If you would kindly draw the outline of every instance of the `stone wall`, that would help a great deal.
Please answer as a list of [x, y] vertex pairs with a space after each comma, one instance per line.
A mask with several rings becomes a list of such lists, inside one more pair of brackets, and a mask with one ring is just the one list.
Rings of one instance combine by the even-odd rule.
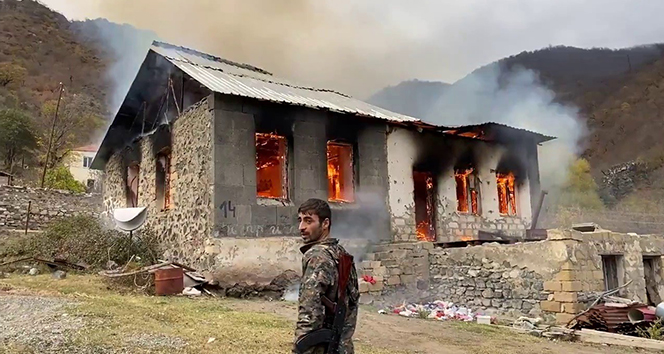
[[552, 313], [556, 313], [560, 322], [568, 322], [577, 311], [592, 302], [598, 294], [606, 290], [604, 270], [602, 262], [602, 256], [614, 256], [618, 257], [617, 266], [618, 285], [624, 285], [631, 281], [618, 295], [636, 301], [647, 303], [646, 287], [643, 258], [650, 257], [657, 262], [658, 269], [655, 274], [656, 292], [660, 299], [664, 299], [664, 287], [661, 256], [664, 251], [664, 238], [660, 235], [643, 235], [616, 233], [606, 230], [600, 230], [585, 233], [567, 230], [551, 230], [548, 237], [553, 240], [560, 240], [566, 243], [568, 261], [562, 265], [559, 273], [550, 281], [545, 284], [545, 288], [555, 293], [543, 307]]
[[106, 165], [106, 179], [104, 184], [104, 204], [107, 214], [117, 207], [126, 207], [126, 173], [128, 162], [140, 162], [140, 168], [138, 194], [138, 206], [148, 207], [148, 216], [145, 227], [156, 232], [168, 250], [166, 255], [169, 259], [184, 262], [195, 267], [205, 267], [212, 261], [205, 253], [206, 240], [212, 237], [212, 163], [211, 159], [212, 115], [207, 98], [191, 107], [172, 123], [171, 144], [171, 189], [172, 207], [167, 209], [160, 208], [156, 193], [156, 145], [161, 143], [163, 136], [155, 135], [144, 137], [134, 146], [115, 153]]
[[77, 194], [66, 191], [9, 186], [0, 186], [0, 228], [11, 229], [24, 229], [27, 216], [29, 202], [31, 201], [29, 229], [34, 230], [44, 229], [52, 220], [79, 215], [87, 215], [96, 216], [101, 210], [101, 196], [94, 194]]
[[647, 304], [644, 256], [652, 262], [654, 271], [651, 279], [657, 301], [664, 299], [664, 276], [661, 257], [664, 250], [664, 237], [653, 235], [620, 234], [604, 230], [585, 233], [573, 231], [549, 230], [548, 237], [545, 241], [501, 245], [494, 243], [461, 248], [433, 248], [432, 244], [424, 242], [398, 243], [379, 245], [359, 267], [360, 274], [373, 276], [377, 283], [371, 284], [362, 281], [361, 290], [366, 294], [365, 301], [388, 297], [395, 301], [394, 294], [402, 296], [398, 301], [426, 301], [441, 300], [450, 301], [489, 313], [516, 316], [541, 316], [550, 321], [565, 324], [596, 299], [597, 295], [606, 290], [604, 270], [602, 256], [617, 257], [617, 280], [619, 285], [629, 284], [618, 295]]

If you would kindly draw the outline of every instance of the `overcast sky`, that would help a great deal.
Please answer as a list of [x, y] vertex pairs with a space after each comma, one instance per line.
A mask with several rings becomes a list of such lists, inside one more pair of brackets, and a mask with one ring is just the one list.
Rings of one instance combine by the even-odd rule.
[[664, 41], [664, 1], [658, 0], [452, 0], [339, 0], [333, 1], [299, 0], [40, 0], [71, 19], [104, 17], [112, 21], [152, 30], [165, 40], [205, 51], [234, 60], [247, 62], [292, 79], [338, 89], [363, 98], [380, 88], [408, 79], [437, 80], [453, 83], [478, 67], [507, 56], [552, 45], [616, 48]]

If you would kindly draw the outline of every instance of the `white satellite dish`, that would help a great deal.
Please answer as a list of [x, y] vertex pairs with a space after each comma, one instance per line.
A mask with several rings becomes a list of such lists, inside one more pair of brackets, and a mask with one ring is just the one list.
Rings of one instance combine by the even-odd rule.
[[124, 231], [132, 232], [137, 229], [141, 227], [144, 223], [147, 217], [147, 207], [136, 207], [134, 208], [121, 208], [113, 210], [113, 216], [117, 227]]

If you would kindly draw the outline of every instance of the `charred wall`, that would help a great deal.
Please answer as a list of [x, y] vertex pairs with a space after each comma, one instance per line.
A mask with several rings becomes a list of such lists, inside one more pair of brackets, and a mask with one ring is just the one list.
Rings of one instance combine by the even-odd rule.
[[[500, 144], [475, 139], [421, 132], [394, 127], [387, 138], [388, 160], [389, 196], [392, 236], [395, 241], [410, 241], [423, 240], [418, 232], [416, 217], [415, 185], [412, 174], [412, 170], [429, 170], [435, 178], [435, 242], [443, 243], [476, 240], [480, 239], [480, 231], [511, 237], [523, 237], [532, 217], [533, 192], [539, 195], [539, 181], [536, 149], [536, 145], [523, 147]], [[473, 168], [473, 178], [477, 180], [475, 190], [479, 191], [477, 198], [478, 209], [475, 213], [471, 207], [467, 212], [459, 212], [458, 183], [456, 175], [470, 164]], [[514, 200], [516, 204], [516, 215], [504, 215], [501, 211], [497, 175], [503, 167], [516, 173]]]

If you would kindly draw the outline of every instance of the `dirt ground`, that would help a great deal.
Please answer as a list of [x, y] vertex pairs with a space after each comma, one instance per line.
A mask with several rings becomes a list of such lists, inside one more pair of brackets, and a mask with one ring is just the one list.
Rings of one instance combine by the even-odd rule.
[[[382, 315], [363, 307], [360, 312], [358, 329], [354, 338], [356, 343], [363, 343], [373, 346], [392, 348], [408, 353], [429, 354], [567, 354], [604, 354], [651, 353], [647, 351], [623, 347], [595, 346], [578, 343], [552, 341], [497, 328], [482, 326], [471, 323], [451, 322], [443, 322], [401, 317], [394, 315]], [[294, 304], [279, 302], [234, 301], [236, 309], [271, 313], [285, 318], [295, 322], [298, 310]]]
[[[69, 276], [64, 280], [56, 280], [47, 275], [34, 276], [15, 276], [0, 280], [0, 353], [202, 353], [285, 353], [289, 352], [296, 315], [296, 304], [289, 302], [173, 297], [166, 298], [137, 295], [120, 295], [110, 289], [94, 276]], [[558, 342], [518, 333], [500, 327], [458, 322], [442, 322], [378, 314], [374, 309], [362, 308], [355, 337], [356, 353], [379, 354], [419, 353], [424, 354], [586, 354], [650, 353], [623, 347], [591, 346], [578, 343]]]

